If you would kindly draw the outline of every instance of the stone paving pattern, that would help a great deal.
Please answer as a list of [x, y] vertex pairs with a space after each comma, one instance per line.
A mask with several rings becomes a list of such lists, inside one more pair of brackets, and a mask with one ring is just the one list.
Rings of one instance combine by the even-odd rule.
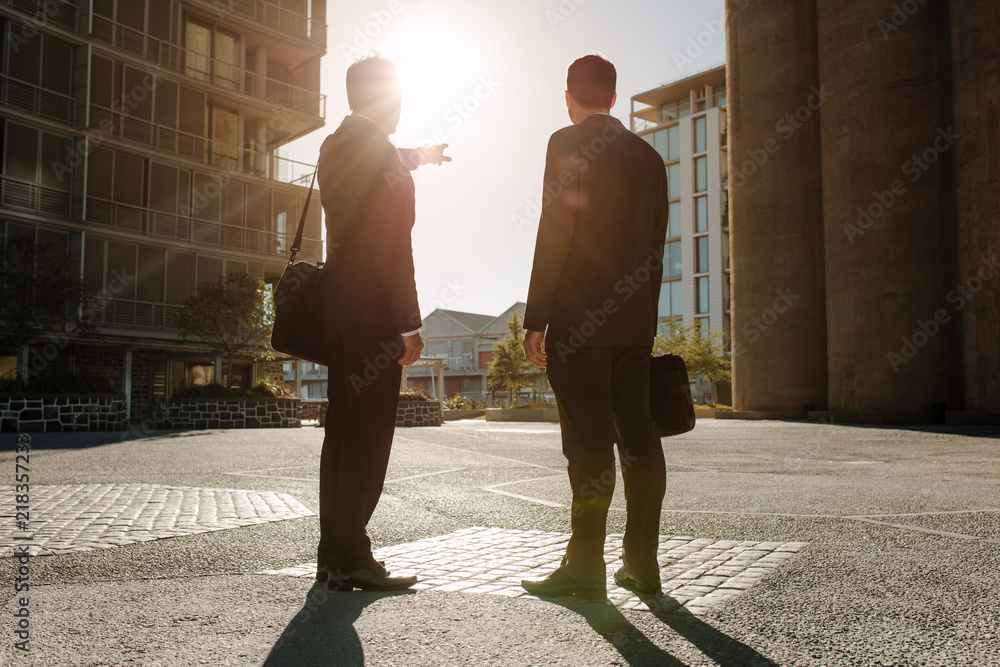
[[[417, 574], [421, 581], [413, 589], [498, 595], [509, 597], [531, 597], [520, 585], [522, 578], [543, 578], [559, 565], [570, 536], [566, 533], [471, 527], [445, 535], [379, 549], [374, 552], [396, 574]], [[808, 544], [803, 542], [769, 542], [699, 539], [688, 536], [661, 536], [659, 552], [663, 590], [668, 597], [660, 600], [658, 604], [680, 605], [689, 613], [698, 614], [739, 594], [794, 556]], [[609, 534], [605, 544], [608, 582], [621, 564], [621, 534]], [[609, 600], [620, 609], [649, 610], [646, 604], [624, 589], [614, 587], [609, 590]], [[316, 562], [261, 573], [310, 578], [315, 576]]]
[[31, 534], [29, 553], [33, 555], [49, 555], [114, 547], [133, 543], [310, 516], [315, 514], [289, 494], [283, 493], [141, 484], [91, 484], [87, 485], [31, 485], [30, 527], [27, 533], [18, 530], [14, 520], [0, 522], [0, 557], [12, 555], [14, 544], [22, 545], [26, 542], [13, 539], [15, 535]]

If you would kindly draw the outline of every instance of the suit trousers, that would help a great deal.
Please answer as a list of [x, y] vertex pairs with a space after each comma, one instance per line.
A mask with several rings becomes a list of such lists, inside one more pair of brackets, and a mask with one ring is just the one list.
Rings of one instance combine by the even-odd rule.
[[332, 572], [348, 572], [364, 568], [381, 571], [371, 553], [371, 543], [366, 527], [382, 493], [394, 432], [402, 369], [398, 362], [402, 349], [401, 338], [394, 328], [353, 321], [341, 321], [328, 312], [320, 317], [322, 329], [330, 350], [328, 394], [329, 401], [320, 466], [320, 538], [317, 561], [319, 567], [327, 567]]
[[566, 573], [582, 581], [606, 581], [604, 550], [607, 517], [616, 481], [614, 450], [617, 442], [626, 499], [626, 524], [623, 546], [623, 562], [633, 576], [644, 582], [660, 581], [657, 559], [660, 514], [666, 485], [665, 463], [661, 442], [650, 407], [649, 388], [651, 347], [583, 347], [567, 352], [570, 348], [547, 340], [548, 359], [547, 374], [556, 396], [560, 417], [563, 451], [568, 461], [568, 471], [572, 492], [572, 533], [563, 563]]

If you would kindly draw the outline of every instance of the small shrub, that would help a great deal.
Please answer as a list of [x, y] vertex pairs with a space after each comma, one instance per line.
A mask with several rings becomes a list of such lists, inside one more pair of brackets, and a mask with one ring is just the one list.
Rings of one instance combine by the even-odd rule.
[[421, 389], [415, 386], [411, 386], [399, 392], [399, 400], [424, 401], [432, 401], [434, 400]]
[[294, 396], [286, 387], [283, 381], [277, 380], [270, 378], [260, 378], [249, 390], [252, 394], [257, 394], [269, 397], [275, 397], [288, 398]]
[[486, 401], [479, 401], [457, 394], [445, 400], [444, 407], [450, 410], [469, 410], [484, 409], [489, 406]]

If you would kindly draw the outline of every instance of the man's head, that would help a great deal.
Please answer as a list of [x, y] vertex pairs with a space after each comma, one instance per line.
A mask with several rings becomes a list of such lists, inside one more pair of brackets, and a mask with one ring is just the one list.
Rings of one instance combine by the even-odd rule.
[[348, 103], [351, 110], [369, 117], [376, 121], [389, 134], [394, 133], [401, 114], [401, 96], [397, 69], [392, 62], [374, 52], [351, 64], [347, 70], [346, 83]]
[[600, 54], [590, 54], [577, 59], [567, 69], [567, 82], [566, 99], [570, 117], [574, 123], [578, 123], [594, 112], [609, 112], [616, 100], [616, 83], [617, 75], [614, 65]]

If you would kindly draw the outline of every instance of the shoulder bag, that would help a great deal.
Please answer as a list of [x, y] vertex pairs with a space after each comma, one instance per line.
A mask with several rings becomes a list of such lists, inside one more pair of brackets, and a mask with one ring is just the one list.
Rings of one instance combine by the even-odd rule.
[[271, 338], [271, 347], [275, 350], [303, 360], [328, 366], [328, 349], [320, 328], [317, 287], [323, 266], [323, 261], [316, 264], [295, 261], [301, 246], [308, 208], [316, 178], [314, 172], [296, 234], [290, 250], [290, 257], [281, 277], [274, 289], [274, 308], [275, 312]]

